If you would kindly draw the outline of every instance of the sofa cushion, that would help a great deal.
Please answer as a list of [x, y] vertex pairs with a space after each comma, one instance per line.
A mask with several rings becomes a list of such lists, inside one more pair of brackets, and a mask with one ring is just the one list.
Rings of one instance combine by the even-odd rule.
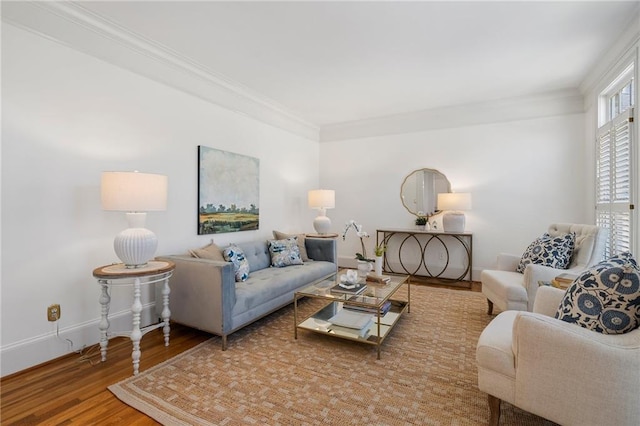
[[226, 261], [233, 263], [234, 267], [235, 275], [235, 280], [238, 282], [246, 281], [248, 279], [250, 270], [248, 261], [246, 259], [243, 250], [235, 244], [230, 244], [223, 252], [223, 256]]
[[568, 288], [555, 316], [561, 320], [577, 324], [582, 327], [606, 334], [620, 334], [628, 332], [640, 326], [640, 270], [636, 261], [630, 253], [622, 253], [595, 265], [580, 275]]
[[271, 304], [280, 297], [286, 295], [289, 302], [293, 301], [293, 292], [302, 287], [308, 285], [321, 278], [335, 272], [336, 265], [330, 262], [318, 261], [311, 261], [298, 265], [294, 265], [284, 268], [267, 268], [253, 272], [247, 281], [236, 283], [236, 302], [233, 308], [232, 315], [236, 322], [236, 317], [250, 311], [270, 311], [278, 306]]
[[305, 243], [306, 235], [304, 234], [289, 234], [273, 230], [273, 237], [278, 240], [280, 240], [295, 236], [297, 237], [297, 242], [301, 258], [304, 263], [310, 260], [307, 253], [306, 246], [306, 241]]
[[575, 241], [575, 233], [571, 233], [563, 234], [553, 237], [546, 233], [530, 244], [523, 254], [516, 271], [522, 273], [528, 264], [532, 263], [551, 267], [557, 269], [566, 269], [570, 263], [573, 252]]
[[190, 249], [189, 253], [192, 257], [212, 260], [221, 261], [225, 261], [221, 248], [214, 243], [212, 241], [211, 243], [203, 247], [195, 249]]
[[298, 265], [303, 263], [300, 254], [296, 235], [282, 240], [269, 240], [268, 242], [271, 259], [271, 266], [278, 267], [282, 267], [294, 265]]

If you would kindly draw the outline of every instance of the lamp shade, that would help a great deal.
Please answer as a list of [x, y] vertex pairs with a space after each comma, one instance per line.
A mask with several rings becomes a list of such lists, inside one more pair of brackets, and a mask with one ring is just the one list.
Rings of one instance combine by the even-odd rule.
[[471, 210], [471, 193], [439, 193], [437, 197], [437, 208], [440, 210]]
[[103, 172], [101, 182], [101, 196], [102, 206], [103, 210], [133, 212], [158, 211], [166, 210], [167, 202], [167, 185], [168, 181], [167, 176], [163, 175], [135, 172]]
[[308, 193], [308, 202], [309, 208], [326, 209], [330, 209], [335, 207], [335, 190], [330, 190], [319, 189], [317, 190], [310, 190]]

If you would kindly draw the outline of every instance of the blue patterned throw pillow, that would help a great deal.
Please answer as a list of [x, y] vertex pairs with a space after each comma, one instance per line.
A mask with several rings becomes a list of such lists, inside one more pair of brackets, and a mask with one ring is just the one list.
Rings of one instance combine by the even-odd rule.
[[293, 265], [300, 265], [304, 263], [301, 258], [296, 235], [282, 240], [269, 240], [268, 242], [272, 266], [277, 267], [283, 267]]
[[606, 334], [620, 334], [628, 332], [640, 326], [640, 270], [636, 261], [630, 253], [626, 252], [599, 263], [581, 274], [567, 290], [554, 318], [573, 323], [582, 327]]
[[248, 280], [250, 270], [248, 261], [246, 259], [244, 253], [241, 248], [234, 244], [232, 244], [223, 250], [223, 256], [226, 261], [233, 263], [234, 267], [235, 274], [235, 278], [236, 282], [240, 282]]
[[523, 273], [528, 264], [538, 264], [558, 269], [565, 269], [569, 266], [573, 253], [575, 242], [575, 233], [562, 234], [558, 236], [553, 237], [546, 233], [530, 244], [523, 254], [516, 270], [518, 272]]

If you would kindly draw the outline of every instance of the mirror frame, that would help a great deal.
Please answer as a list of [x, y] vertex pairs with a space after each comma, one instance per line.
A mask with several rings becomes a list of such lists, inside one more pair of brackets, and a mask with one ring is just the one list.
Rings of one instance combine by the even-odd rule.
[[[427, 168], [422, 168], [414, 170], [405, 177], [401, 185], [400, 194], [401, 201], [406, 210], [410, 213], [418, 217], [420, 216], [418, 213], [411, 210], [405, 201], [405, 198], [403, 192], [404, 187], [408, 180], [412, 177], [418, 172], [422, 171], [426, 171], [431, 172], [442, 177], [446, 182], [447, 192], [451, 192], [451, 186], [450, 182], [446, 176], [437, 169]], [[424, 217], [429, 217], [438, 213], [440, 211], [436, 209], [432, 212], [425, 212]]]

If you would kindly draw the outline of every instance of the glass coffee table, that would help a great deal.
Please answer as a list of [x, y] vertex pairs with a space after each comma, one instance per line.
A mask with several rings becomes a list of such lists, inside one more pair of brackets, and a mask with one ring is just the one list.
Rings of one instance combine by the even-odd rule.
[[[298, 329], [377, 346], [377, 359], [380, 359], [381, 345], [405, 311], [410, 313], [410, 284], [407, 275], [387, 275], [391, 279], [385, 284], [360, 280], [360, 284], [366, 284], [364, 291], [355, 295], [332, 292], [332, 288], [338, 284], [340, 275], [345, 274], [346, 270], [341, 270], [335, 274], [297, 291], [294, 296], [294, 338], [298, 339]], [[361, 329], [345, 327], [332, 323], [330, 319], [335, 318], [343, 310], [347, 310], [338, 317], [346, 316], [352, 317], [353, 313], [371, 316], [371, 321]], [[304, 297], [326, 300], [326, 304], [311, 315], [299, 322], [298, 315], [298, 300]], [[403, 284], [407, 284], [407, 300], [391, 299]]]

